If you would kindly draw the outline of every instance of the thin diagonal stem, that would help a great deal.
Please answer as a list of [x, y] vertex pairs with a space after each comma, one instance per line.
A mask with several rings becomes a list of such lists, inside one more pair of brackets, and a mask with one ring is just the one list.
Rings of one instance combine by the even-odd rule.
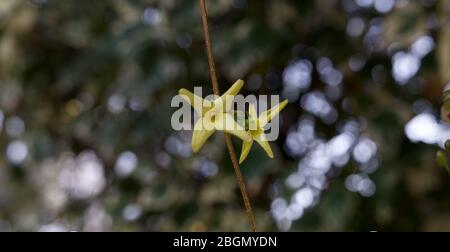
[[[229, 153], [236, 176], [237, 182], [240, 188], [249, 222], [252, 231], [255, 232], [256, 230], [256, 226], [253, 212], [251, 206], [246, 187], [244, 178], [242, 176], [236, 154], [231, 141], [230, 135], [224, 132], [226, 145]], [[209, 70], [213, 89], [215, 95], [219, 96], [220, 92], [218, 86], [216, 71], [209, 32], [205, 0], [199, 0], [202, 24], [205, 41], [206, 49], [208, 57]]]

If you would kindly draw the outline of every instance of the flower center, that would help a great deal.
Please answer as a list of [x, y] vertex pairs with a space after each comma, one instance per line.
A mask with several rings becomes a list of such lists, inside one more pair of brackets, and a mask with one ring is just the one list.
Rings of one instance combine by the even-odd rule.
[[264, 133], [264, 129], [260, 128], [256, 128], [258, 129], [250, 130], [251, 135], [254, 137], [256, 137], [262, 133]]

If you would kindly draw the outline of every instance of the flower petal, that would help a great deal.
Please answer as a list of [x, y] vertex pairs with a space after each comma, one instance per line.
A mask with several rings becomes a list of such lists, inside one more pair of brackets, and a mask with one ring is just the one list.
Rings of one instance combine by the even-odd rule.
[[251, 135], [242, 127], [238, 124], [230, 114], [226, 113], [216, 114], [214, 122], [216, 130], [221, 130], [234, 135], [240, 138], [245, 141], [250, 141], [251, 139]]
[[229, 96], [236, 96], [239, 92], [242, 87], [243, 87], [244, 83], [244, 81], [240, 79], [239, 79], [224, 93], [223, 93], [222, 97]]
[[203, 115], [205, 113], [211, 108], [212, 108], [213, 104], [211, 101], [204, 99], [203, 98], [198, 96], [186, 89], [183, 88], [179, 90], [179, 95], [189, 103], [199, 115]]
[[253, 136], [253, 138], [264, 150], [270, 158], [273, 158], [274, 156], [271, 148], [269, 142], [268, 142], [266, 137], [264, 133], [259, 134], [255, 135], [257, 136]]
[[239, 162], [240, 165], [247, 157], [250, 151], [253, 144], [253, 140], [251, 141], [243, 141], [243, 143], [240, 157]]
[[249, 109], [249, 115], [250, 119], [257, 119], [258, 117], [258, 116], [255, 105], [254, 104], [250, 104]]
[[192, 144], [192, 149], [194, 153], [198, 152], [207, 140], [215, 131], [214, 127], [211, 127], [210, 122], [208, 122], [205, 118], [201, 118], [195, 123], [193, 132], [191, 146]]
[[248, 127], [249, 130], [257, 130], [259, 128], [258, 121], [258, 115], [256, 109], [256, 107], [252, 104], [250, 104], [249, 109], [249, 116], [248, 120], [249, 124]]
[[218, 109], [221, 109], [221, 112], [228, 112], [232, 107], [234, 98], [239, 92], [243, 86], [244, 85], [244, 81], [239, 79], [220, 97], [214, 101], [215, 105]]
[[288, 101], [286, 98], [285, 100], [266, 111], [262, 112], [259, 118], [259, 126], [262, 127], [263, 127], [268, 123], [277, 115], [278, 115], [281, 110], [287, 105]]

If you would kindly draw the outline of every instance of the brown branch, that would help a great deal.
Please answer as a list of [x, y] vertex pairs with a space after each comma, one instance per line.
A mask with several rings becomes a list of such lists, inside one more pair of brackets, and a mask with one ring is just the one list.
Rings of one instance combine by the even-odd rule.
[[[253, 212], [251, 206], [246, 188], [244, 179], [241, 173], [237, 158], [231, 140], [230, 135], [224, 132], [226, 145], [229, 153], [236, 176], [237, 182], [240, 188], [249, 222], [251, 229], [254, 233], [256, 230], [256, 225]], [[215, 95], [219, 96], [220, 94], [216, 73], [216, 70], [212, 50], [211, 42], [209, 32], [205, 0], [199, 0], [203, 31], [205, 40], [206, 49], [207, 51], [209, 68], [212, 85], [213, 90]]]

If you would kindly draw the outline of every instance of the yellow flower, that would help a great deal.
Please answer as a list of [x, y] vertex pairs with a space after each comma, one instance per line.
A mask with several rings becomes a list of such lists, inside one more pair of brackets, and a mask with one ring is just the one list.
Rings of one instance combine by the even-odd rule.
[[227, 113], [232, 108], [234, 97], [238, 94], [244, 83], [241, 79], [232, 84], [234, 85], [220, 97], [212, 101], [207, 100], [200, 97], [185, 89], [180, 89], [179, 93], [183, 98], [189, 102], [189, 103], [200, 116], [194, 126], [194, 130], [192, 138], [192, 149], [194, 153], [199, 151], [208, 138], [217, 130], [221, 130], [234, 135], [245, 141], [251, 140], [250, 134], [234, 120], [233, 116]]
[[287, 104], [289, 100], [285, 100], [272, 108], [266, 111], [262, 112], [258, 119], [258, 117], [256, 109], [254, 105], [250, 105], [249, 110], [248, 125], [249, 123], [249, 131], [252, 137], [251, 141], [244, 141], [243, 144], [241, 154], [239, 161], [240, 164], [245, 160], [249, 153], [254, 141], [256, 141], [264, 150], [270, 158], [274, 157], [272, 150], [264, 132], [264, 128]]

